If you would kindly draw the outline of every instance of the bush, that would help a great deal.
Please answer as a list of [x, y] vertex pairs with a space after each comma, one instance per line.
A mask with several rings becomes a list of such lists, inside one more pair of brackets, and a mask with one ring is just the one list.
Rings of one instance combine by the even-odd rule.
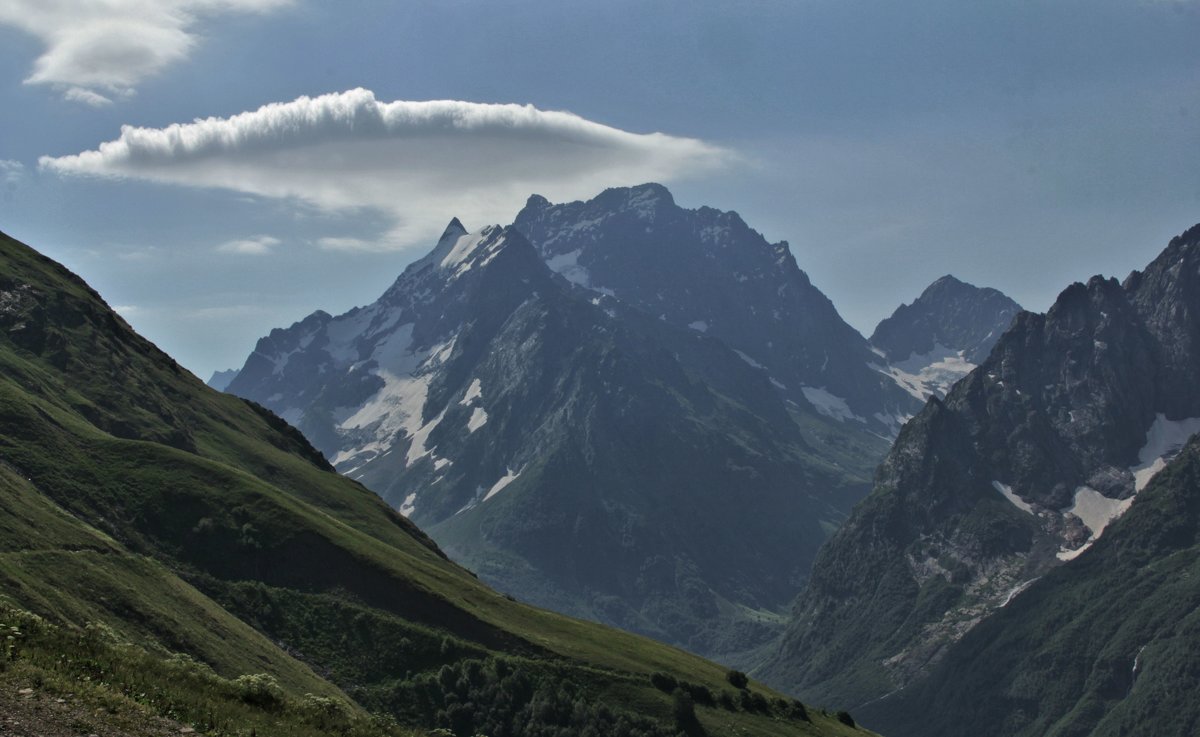
[[736, 688], [741, 689], [746, 689], [748, 685], [748, 678], [745, 673], [735, 670], [731, 670], [727, 672], [726, 677], [727, 681]]
[[333, 698], [306, 693], [302, 701], [302, 707], [309, 717], [320, 725], [325, 726], [332, 721], [345, 717], [345, 708], [341, 701]]
[[676, 679], [672, 676], [668, 674], [660, 672], [655, 672], [650, 677], [651, 684], [656, 688], [667, 693], [673, 692], [679, 685]]
[[707, 706], [713, 706], [715, 703], [715, 698], [712, 691], [703, 685], [687, 683], [685, 684], [679, 684], [686, 689], [693, 699], [695, 703]]
[[790, 715], [794, 718], [806, 721], [811, 721], [806, 708], [802, 702], [798, 700], [794, 700], [791, 702]]
[[238, 692], [238, 696], [243, 702], [257, 706], [264, 707], [276, 706], [283, 701], [283, 691], [274, 677], [268, 674], [249, 674], [238, 677], [233, 683]]
[[673, 694], [673, 713], [677, 724], [681, 726], [688, 724], [695, 720], [694, 703], [690, 695], [684, 689], [676, 689]]
[[835, 715], [838, 721], [847, 726], [856, 727], [855, 721], [847, 711], [840, 711]]
[[751, 702], [754, 710], [756, 711], [765, 713], [770, 711], [770, 705], [766, 698], [761, 693], [751, 693]]
[[740, 692], [740, 705], [743, 710], [749, 712], [770, 712], [770, 705], [766, 698], [761, 694], [752, 692], [748, 690], [744, 690]]
[[698, 737], [705, 734], [696, 716], [693, 699], [686, 689], [680, 688], [673, 692], [673, 713], [677, 728], [690, 737]]

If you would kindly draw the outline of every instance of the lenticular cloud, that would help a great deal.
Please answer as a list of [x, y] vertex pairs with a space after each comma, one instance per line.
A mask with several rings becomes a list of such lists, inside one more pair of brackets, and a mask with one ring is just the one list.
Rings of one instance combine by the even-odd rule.
[[323, 209], [373, 208], [393, 217], [396, 227], [376, 241], [328, 238], [328, 247], [401, 247], [427, 237], [455, 213], [478, 224], [507, 221], [530, 193], [537, 192], [556, 199], [579, 199], [607, 186], [685, 178], [721, 166], [731, 158], [729, 152], [699, 140], [657, 133], [637, 134], [597, 123], [567, 112], [544, 111], [530, 105], [473, 103], [461, 101], [379, 102], [369, 90], [356, 90], [273, 104], [227, 118], [210, 118], [158, 129], [125, 126], [117, 139], [76, 155], [41, 158], [40, 167], [60, 174], [134, 178], [188, 186], [215, 187], [275, 198], [292, 198]]

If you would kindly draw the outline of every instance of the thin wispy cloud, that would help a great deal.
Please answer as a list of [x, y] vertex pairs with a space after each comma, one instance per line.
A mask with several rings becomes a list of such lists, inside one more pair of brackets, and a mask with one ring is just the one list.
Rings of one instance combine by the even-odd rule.
[[370, 90], [356, 90], [273, 104], [227, 118], [211, 118], [160, 128], [123, 127], [119, 137], [80, 154], [39, 160], [42, 168], [59, 174], [140, 179], [189, 186], [213, 187], [274, 198], [293, 199], [330, 212], [370, 208], [389, 216], [394, 226], [378, 238], [324, 238], [323, 247], [393, 249], [422, 241], [455, 214], [477, 226], [509, 220], [531, 192], [537, 192], [558, 200], [588, 197], [607, 186], [654, 180], [672, 181], [720, 168], [735, 159], [730, 152], [700, 140], [657, 133], [631, 133], [565, 112], [541, 110], [530, 105], [473, 103], [456, 100], [379, 102]]
[[25, 172], [25, 167], [21, 162], [13, 160], [0, 159], [0, 183], [7, 184], [15, 184], [19, 182], [23, 179]]
[[248, 255], [264, 255], [270, 253], [274, 247], [281, 243], [280, 239], [265, 235], [260, 235], [249, 238], [228, 241], [217, 246], [216, 250], [220, 252]]
[[47, 85], [57, 90], [68, 100], [94, 106], [110, 105], [113, 98], [131, 96], [139, 83], [170, 65], [186, 59], [198, 42], [196, 27], [201, 19], [232, 13], [261, 13], [289, 4], [292, 0], [0, 0], [0, 24], [13, 26], [39, 39], [46, 49], [33, 63], [32, 71], [25, 80], [26, 84]]

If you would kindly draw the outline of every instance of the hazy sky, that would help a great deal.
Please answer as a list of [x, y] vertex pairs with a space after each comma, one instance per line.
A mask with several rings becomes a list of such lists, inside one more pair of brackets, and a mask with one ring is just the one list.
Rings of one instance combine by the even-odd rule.
[[61, 260], [95, 286], [134, 326], [204, 378], [214, 369], [241, 365], [258, 337], [320, 308], [334, 313], [374, 300], [407, 264], [428, 249], [447, 220], [458, 215], [469, 228], [511, 220], [531, 192], [557, 200], [589, 197], [605, 187], [661, 180], [683, 205], [734, 209], [770, 240], [788, 240], [800, 264], [854, 326], [864, 332], [943, 273], [1003, 290], [1031, 309], [1043, 310], [1067, 283], [1099, 273], [1121, 276], [1149, 261], [1171, 237], [1200, 219], [1200, 0], [973, 1], [769, 0], [739, 2], [474, 0], [372, 2], [300, 0], [0, 0], [0, 229]]

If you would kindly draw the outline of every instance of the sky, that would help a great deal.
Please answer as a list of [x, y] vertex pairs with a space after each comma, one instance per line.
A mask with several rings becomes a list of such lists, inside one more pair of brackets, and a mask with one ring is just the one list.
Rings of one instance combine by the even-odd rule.
[[1044, 311], [1067, 284], [1097, 273], [1121, 277], [1151, 260], [1170, 238], [1200, 218], [1200, 0], [741, 0], [734, 2], [655, 0], [396, 0], [0, 0], [0, 229], [65, 264], [93, 285], [133, 326], [198, 375], [241, 365], [259, 337], [321, 308], [335, 314], [376, 299], [408, 263], [424, 254], [452, 216], [473, 228], [510, 221], [533, 192], [558, 202], [591, 197], [606, 187], [662, 181], [682, 206], [734, 210], [771, 241], [787, 240], [800, 265], [852, 325], [868, 336], [877, 322], [944, 273], [1004, 291], [1030, 309]]

